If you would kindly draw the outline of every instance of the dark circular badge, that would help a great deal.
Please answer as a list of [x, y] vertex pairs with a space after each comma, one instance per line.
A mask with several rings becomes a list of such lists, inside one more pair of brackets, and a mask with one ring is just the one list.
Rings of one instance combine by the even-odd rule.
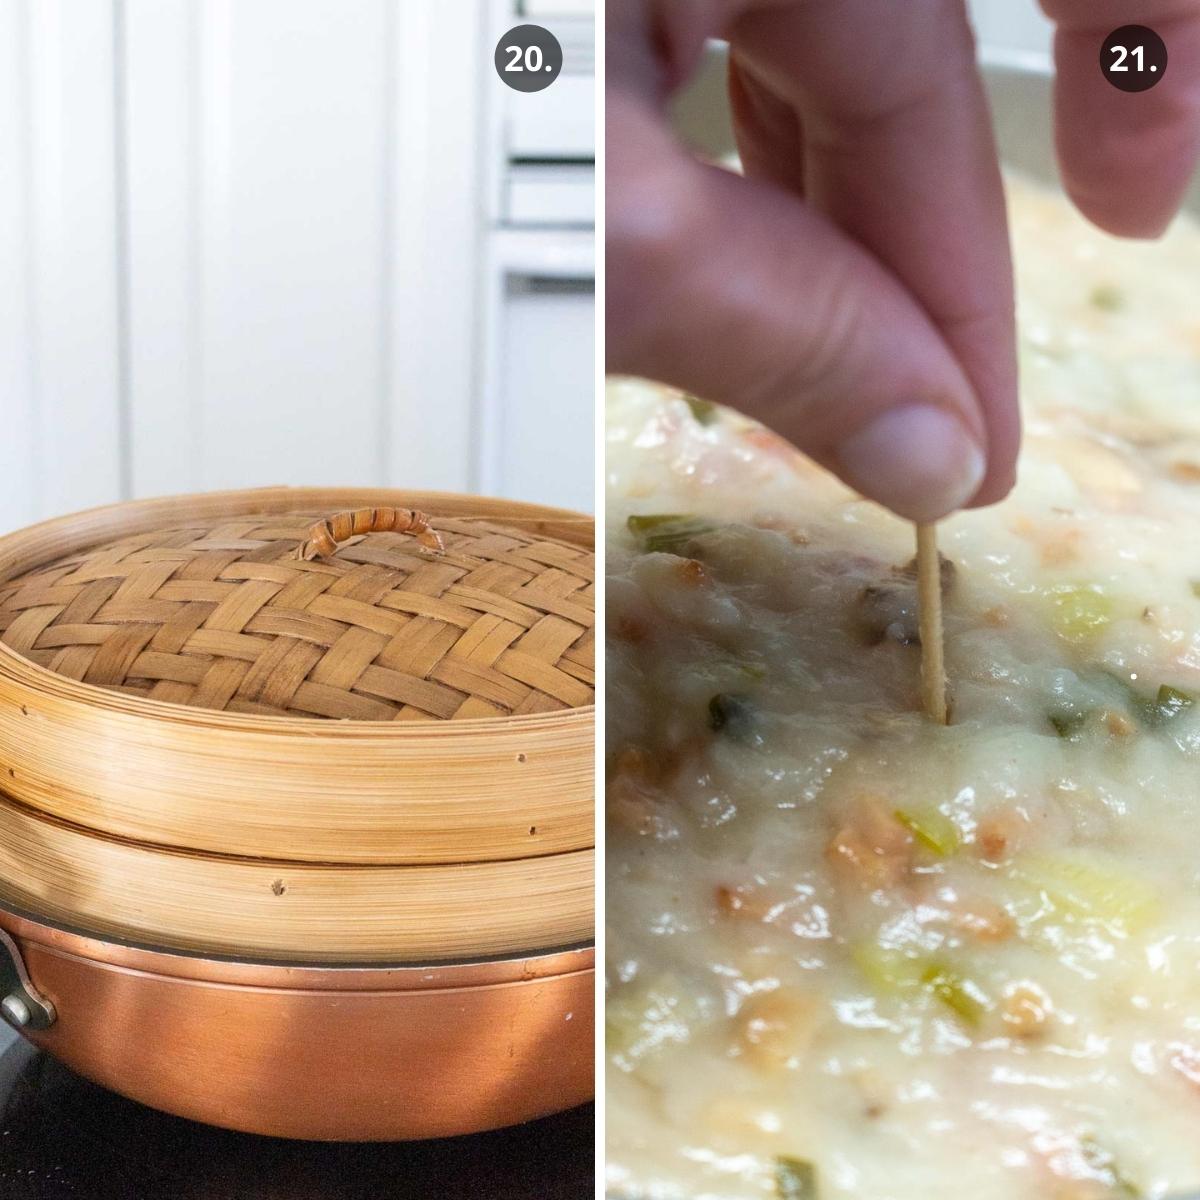
[[1159, 35], [1147, 27], [1136, 25], [1127, 25], [1114, 30], [1105, 40], [1101, 50], [1100, 65], [1105, 78], [1115, 87], [1126, 92], [1141, 92], [1155, 86], [1165, 73], [1168, 58], [1165, 44]]
[[563, 53], [559, 41], [549, 30], [534, 24], [524, 24], [512, 28], [501, 37], [496, 47], [494, 57], [495, 67], [502, 81], [515, 90], [526, 92], [541, 91], [555, 81], [563, 66]]

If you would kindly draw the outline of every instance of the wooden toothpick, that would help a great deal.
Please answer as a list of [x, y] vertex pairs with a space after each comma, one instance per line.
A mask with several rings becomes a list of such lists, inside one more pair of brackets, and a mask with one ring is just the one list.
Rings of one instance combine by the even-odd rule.
[[940, 565], [935, 524], [916, 524], [918, 611], [919, 628], [922, 651], [921, 670], [923, 706], [928, 716], [938, 724], [947, 725], [947, 712], [944, 663]]

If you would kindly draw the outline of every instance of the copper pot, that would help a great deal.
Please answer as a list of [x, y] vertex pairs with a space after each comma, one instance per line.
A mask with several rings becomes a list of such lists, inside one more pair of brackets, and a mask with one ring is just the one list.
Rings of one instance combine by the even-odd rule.
[[593, 1096], [594, 950], [587, 946], [491, 960], [417, 965], [316, 966], [238, 961], [166, 951], [94, 936], [6, 908], [0, 910], [0, 1012], [27, 1037], [82, 1075], [129, 1098], [184, 1117], [244, 1132], [317, 1140], [395, 1140], [437, 1137], [487, 1130], [562, 1111]]

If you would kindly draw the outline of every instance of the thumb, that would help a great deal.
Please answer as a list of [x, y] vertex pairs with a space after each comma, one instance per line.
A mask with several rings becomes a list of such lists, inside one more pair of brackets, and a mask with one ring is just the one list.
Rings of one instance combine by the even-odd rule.
[[914, 521], [932, 521], [970, 502], [986, 473], [986, 427], [971, 387], [941, 335], [920, 306], [884, 266], [800, 199], [780, 189], [696, 162], [676, 144], [653, 105], [637, 95], [611, 88], [608, 101], [607, 334], [610, 369], [659, 379], [753, 414], [842, 478], [850, 487]]

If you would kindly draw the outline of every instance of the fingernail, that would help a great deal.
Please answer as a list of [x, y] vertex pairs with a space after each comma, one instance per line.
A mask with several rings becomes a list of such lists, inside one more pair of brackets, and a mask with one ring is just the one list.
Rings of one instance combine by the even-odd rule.
[[958, 418], [943, 409], [923, 403], [888, 410], [841, 444], [838, 455], [844, 480], [858, 491], [916, 522], [934, 521], [964, 506], [978, 490], [987, 467], [981, 449]]

